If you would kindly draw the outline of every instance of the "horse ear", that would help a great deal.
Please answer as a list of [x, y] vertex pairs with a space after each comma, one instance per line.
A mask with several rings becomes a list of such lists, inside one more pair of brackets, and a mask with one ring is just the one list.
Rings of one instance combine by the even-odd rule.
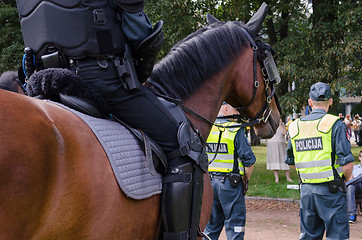
[[254, 34], [258, 34], [261, 28], [261, 26], [265, 18], [268, 11], [268, 6], [264, 1], [258, 10], [248, 22], [246, 25]]
[[209, 13], [207, 13], [207, 22], [209, 25], [216, 22], [221, 22], [219, 20]]

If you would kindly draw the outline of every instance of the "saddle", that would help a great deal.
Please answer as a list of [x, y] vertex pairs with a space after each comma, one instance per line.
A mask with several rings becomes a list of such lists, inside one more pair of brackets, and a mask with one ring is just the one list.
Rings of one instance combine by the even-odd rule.
[[[166, 172], [167, 168], [167, 158], [160, 146], [145, 133], [126, 124], [115, 117], [109, 114], [110, 110], [98, 91], [78, 76], [67, 69], [51, 68], [37, 72], [28, 80], [28, 95], [40, 99], [50, 101], [70, 111], [79, 117], [90, 127], [104, 149], [107, 155], [119, 185], [123, 192], [129, 197], [136, 199], [144, 199], [162, 192], [162, 174]], [[128, 154], [121, 154], [126, 151]], [[107, 135], [108, 132], [112, 136]]]

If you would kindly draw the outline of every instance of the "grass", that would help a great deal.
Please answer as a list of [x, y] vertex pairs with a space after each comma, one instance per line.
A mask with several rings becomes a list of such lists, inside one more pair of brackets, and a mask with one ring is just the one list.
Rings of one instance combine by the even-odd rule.
[[[291, 190], [287, 189], [287, 185], [298, 185], [298, 178], [297, 174], [295, 170], [291, 168], [290, 171], [290, 176], [294, 181], [291, 183], [287, 182], [286, 180], [284, 171], [279, 171], [279, 183], [274, 183], [274, 175], [272, 170], [266, 170], [266, 145], [262, 145], [258, 146], [253, 146], [252, 148], [257, 160], [256, 161], [249, 185], [249, 189], [246, 196], [256, 196], [278, 198], [286, 198], [299, 199], [299, 190]], [[362, 147], [352, 146], [352, 153], [355, 159], [354, 165], [359, 163], [358, 156], [360, 150], [362, 150]]]

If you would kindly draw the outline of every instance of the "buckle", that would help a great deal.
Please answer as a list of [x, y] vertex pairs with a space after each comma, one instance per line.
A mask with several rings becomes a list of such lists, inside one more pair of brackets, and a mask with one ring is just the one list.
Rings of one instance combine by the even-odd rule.
[[93, 19], [95, 24], [98, 25], [103, 25], [107, 22], [105, 14], [104, 9], [95, 9], [93, 12]]
[[183, 146], [182, 145], [179, 149], [181, 156], [185, 156], [188, 155], [188, 154], [190, 150], [190, 148], [188, 142], [187, 143], [187, 144]]
[[183, 176], [183, 182], [187, 183], [191, 183], [193, 181], [193, 177], [192, 179], [193, 176], [192, 173], [184, 173]]

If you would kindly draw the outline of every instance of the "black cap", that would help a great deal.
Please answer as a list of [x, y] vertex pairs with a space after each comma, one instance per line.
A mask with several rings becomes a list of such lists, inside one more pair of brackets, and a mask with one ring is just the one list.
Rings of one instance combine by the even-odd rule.
[[325, 101], [331, 98], [331, 90], [328, 84], [320, 82], [317, 82], [311, 86], [309, 94], [309, 98], [315, 101]]

